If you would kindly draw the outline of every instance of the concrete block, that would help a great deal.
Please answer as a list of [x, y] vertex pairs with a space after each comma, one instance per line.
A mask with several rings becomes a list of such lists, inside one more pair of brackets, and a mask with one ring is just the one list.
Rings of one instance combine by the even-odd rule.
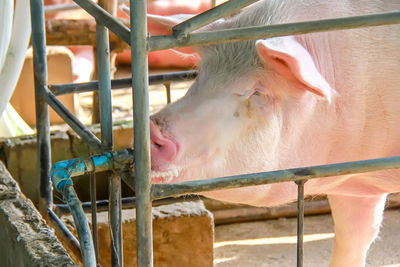
[[[15, 109], [28, 125], [36, 125], [35, 100], [33, 70], [33, 62], [32, 49], [30, 49], [27, 54], [19, 79], [10, 102]], [[52, 46], [47, 48], [48, 84], [57, 83], [69, 83], [73, 82], [72, 62], [73, 54], [69, 49], [59, 46]], [[63, 104], [74, 114], [74, 94], [70, 94], [58, 97]], [[50, 123], [63, 123], [63, 121], [50, 107]]]
[[[153, 230], [154, 266], [159, 267], [169, 267], [173, 266], [186, 267], [202, 267], [213, 266], [213, 252], [214, 230], [213, 219], [211, 213], [205, 209], [202, 201], [192, 201], [172, 204], [153, 208]], [[122, 211], [123, 225], [123, 248], [124, 266], [136, 266], [137, 257], [136, 244], [136, 232], [135, 209], [127, 209]], [[107, 212], [102, 212], [98, 214], [98, 225], [99, 247], [100, 263], [102, 267], [109, 266], [111, 261], [110, 246], [110, 236]], [[72, 218], [68, 216], [63, 218], [66, 223], [72, 232], [74, 232]]]
[[54, 233], [46, 224], [31, 202], [21, 193], [16, 182], [11, 177], [0, 160], [0, 241], [0, 252], [1, 266], [13, 267], [28, 266], [77, 266], [72, 260], [56, 237]]

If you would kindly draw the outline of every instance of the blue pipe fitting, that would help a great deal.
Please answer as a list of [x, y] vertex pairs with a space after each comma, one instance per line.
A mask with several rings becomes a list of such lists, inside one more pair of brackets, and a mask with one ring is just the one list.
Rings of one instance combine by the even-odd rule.
[[82, 175], [86, 173], [95, 171], [95, 172], [118, 169], [127, 168], [132, 164], [133, 160], [133, 149], [125, 149], [111, 152], [100, 155], [93, 156], [86, 159], [77, 158], [69, 160], [61, 161], [54, 164], [50, 172], [50, 176], [54, 186], [57, 190], [62, 192], [65, 186], [68, 185], [72, 186], [73, 184], [71, 177]]

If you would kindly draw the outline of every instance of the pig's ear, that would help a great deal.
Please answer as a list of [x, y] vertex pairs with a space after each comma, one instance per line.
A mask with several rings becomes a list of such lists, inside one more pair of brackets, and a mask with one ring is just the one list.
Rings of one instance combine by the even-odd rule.
[[149, 14], [147, 14], [147, 20], [150, 34], [155, 35], [165, 35], [172, 34], [172, 27], [194, 16], [193, 14], [177, 14], [168, 16], [164, 16]]
[[285, 37], [279, 37], [262, 40], [258, 40], [256, 43], [257, 50], [260, 56], [266, 64], [279, 73], [291, 80], [295, 80], [300, 83], [300, 86], [318, 95], [323, 97], [330, 102], [332, 96], [335, 92], [317, 69], [311, 56], [305, 48], [291, 36], [287, 36]]
[[[147, 15], [148, 32], [152, 35], [167, 35], [172, 34], [172, 27], [194, 16], [194, 14], [177, 14], [168, 16], [164, 16], [149, 14]], [[184, 57], [189, 61], [191, 60], [187, 58], [193, 57], [193, 61], [197, 65], [198, 60], [199, 62], [198, 56], [195, 52], [192, 47], [182, 47], [184, 48], [169, 49], [174, 53], [180, 55]], [[130, 9], [125, 4], [121, 4], [120, 8], [125, 14], [130, 15]], [[153, 55], [157, 53], [152, 52]]]
[[[147, 14], [147, 18], [148, 28], [149, 33], [153, 35], [168, 35], [172, 33], [172, 27], [196, 15], [191, 14], [178, 14], [166, 16], [157, 15], [151, 14]], [[123, 12], [129, 16], [130, 14], [130, 9], [125, 4], [121, 4], [120, 8]]]

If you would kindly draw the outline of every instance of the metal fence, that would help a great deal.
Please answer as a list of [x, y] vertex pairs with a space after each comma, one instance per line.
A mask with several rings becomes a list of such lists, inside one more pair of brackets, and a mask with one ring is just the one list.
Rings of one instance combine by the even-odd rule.
[[[183, 194], [238, 187], [290, 181], [296, 182], [298, 186], [298, 231], [297, 266], [302, 266], [303, 212], [304, 184], [308, 179], [345, 174], [364, 172], [394, 168], [400, 168], [400, 157], [396, 157], [285, 170], [219, 178], [208, 180], [152, 185], [150, 181], [150, 149], [148, 75], [147, 52], [183, 46], [237, 41], [316, 32], [400, 23], [400, 11], [393, 12], [307, 22], [193, 33], [193, 31], [219, 18], [233, 13], [257, 0], [232, 0], [177, 25], [173, 29], [173, 34], [161, 36], [147, 36], [146, 0], [130, 0], [131, 30], [116, 20], [96, 3], [86, 0], [73, 0], [97, 20], [97, 39], [99, 70], [99, 81], [77, 85], [47, 85], [46, 51], [44, 17], [44, 9], [42, 0], [31, 0], [32, 28], [32, 43], [34, 51], [34, 67], [37, 126], [38, 152], [40, 175], [40, 196], [39, 209], [57, 228], [72, 247], [80, 249], [77, 241], [62, 224], [52, 210], [52, 193], [51, 180], [57, 190], [61, 191], [74, 217], [80, 241], [80, 248], [84, 266], [96, 266], [97, 242], [94, 228], [94, 243], [81, 205], [74, 192], [71, 177], [79, 174], [104, 170], [110, 170], [110, 194], [109, 209], [111, 226], [112, 254], [112, 266], [122, 266], [121, 199], [121, 177], [136, 191], [137, 244], [138, 266], [153, 266], [152, 230], [151, 215], [152, 202], [158, 199]], [[89, 146], [96, 155], [86, 159], [74, 159], [57, 163], [51, 168], [49, 123], [48, 108], [49, 104]], [[120, 88], [127, 85], [133, 86], [134, 117], [134, 136], [135, 150], [112, 151], [111, 87]], [[61, 94], [96, 90], [100, 93], [101, 140], [88, 130], [55, 96]], [[109, 53], [108, 28], [131, 46], [132, 63], [132, 79], [118, 80], [111, 81], [109, 71]], [[91, 205], [93, 214], [97, 211], [93, 184], [96, 180], [91, 178], [92, 200]], [[135, 179], [128, 169], [135, 159]], [[170, 77], [152, 78], [170, 81]], [[192, 75], [192, 72], [178, 75]]]

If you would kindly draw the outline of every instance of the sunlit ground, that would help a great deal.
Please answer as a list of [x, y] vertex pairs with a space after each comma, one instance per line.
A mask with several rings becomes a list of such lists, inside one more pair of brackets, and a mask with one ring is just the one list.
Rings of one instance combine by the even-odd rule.
[[[243, 240], [225, 241], [219, 242], [215, 242], [214, 247], [215, 248], [217, 248], [227, 246], [243, 245], [250, 246], [260, 245], [283, 244], [296, 244], [297, 240], [297, 236], [284, 236], [280, 237], [276, 237], [262, 238]], [[304, 243], [326, 239], [332, 238], [334, 237], [334, 233], [324, 233], [320, 234], [314, 234], [304, 235]]]
[[[296, 218], [292, 219], [284, 219], [218, 226], [216, 227], [215, 242], [215, 267], [257, 267], [261, 266], [284, 267], [291, 267], [296, 266]], [[329, 215], [320, 216], [306, 217], [304, 227], [305, 227], [304, 244], [304, 267], [321, 267], [328, 266], [332, 249], [334, 236], [333, 231], [333, 221]], [[383, 226], [379, 238], [373, 245], [368, 256], [367, 263], [367, 267], [400, 267], [400, 227], [397, 226], [400, 219], [400, 211], [397, 210], [385, 211], [385, 217]]]

